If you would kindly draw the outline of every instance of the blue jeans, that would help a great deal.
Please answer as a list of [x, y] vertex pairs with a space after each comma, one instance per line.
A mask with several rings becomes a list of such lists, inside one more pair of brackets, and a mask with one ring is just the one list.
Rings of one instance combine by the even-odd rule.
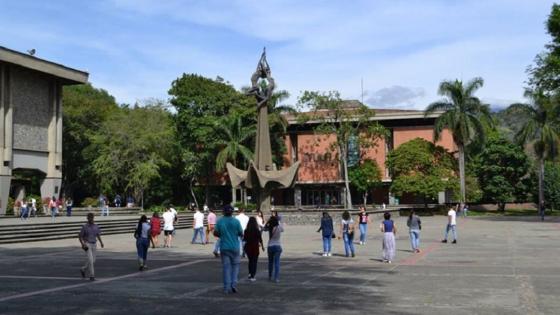
[[350, 251], [353, 256], [354, 254], [354, 249], [353, 238], [353, 234], [350, 235], [348, 232], [344, 232], [343, 234], [343, 238], [345, 250], [345, 254], [348, 258], [349, 254]]
[[367, 233], [368, 225], [364, 223], [360, 223], [359, 225], [360, 233], [360, 242], [366, 243]]
[[238, 250], [230, 250], [222, 249], [220, 254], [223, 268], [223, 274], [224, 292], [229, 293], [233, 290], [231, 289], [237, 287], [240, 262], [240, 255]]
[[59, 208], [53, 208], [55, 207], [51, 208], [51, 216], [53, 220], [55, 219], [58, 209]]
[[215, 243], [213, 252], [216, 253], [220, 253], [220, 239], [217, 239]]
[[418, 230], [410, 230], [409, 232], [410, 236], [411, 246], [413, 251], [419, 249], [420, 237], [420, 231]]
[[205, 243], [204, 236], [204, 228], [202, 227], [198, 228], [195, 228], [194, 231], [193, 237], [191, 243], [195, 243], [196, 238], [197, 240], [197, 235], [200, 234], [201, 244], [203, 244]]
[[72, 210], [72, 206], [67, 206], [67, 216], [71, 216]]
[[272, 245], [274, 246], [270, 246], [267, 248], [268, 256], [268, 263], [269, 279], [276, 281], [279, 279], [280, 263], [280, 256], [282, 252], [282, 247], [278, 245]]
[[444, 236], [444, 240], [447, 240], [447, 236], [450, 230], [452, 231], [453, 239], [456, 240], [457, 240], [457, 238], [456, 225], [453, 225], [447, 224], [446, 230]]
[[149, 239], [147, 238], [138, 238], [136, 242], [136, 243], [138, 258], [142, 259], [144, 263], [145, 263], [147, 259], [147, 255], [149, 244]]
[[328, 235], [327, 236], [323, 235], [323, 252], [325, 253], [329, 253], [331, 252], [332, 244], [332, 233]]

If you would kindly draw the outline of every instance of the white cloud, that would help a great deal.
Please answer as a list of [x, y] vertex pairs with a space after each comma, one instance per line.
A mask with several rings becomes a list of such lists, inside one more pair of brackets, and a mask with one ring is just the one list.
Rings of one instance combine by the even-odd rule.
[[378, 108], [382, 107], [401, 108], [410, 108], [414, 100], [421, 98], [425, 95], [424, 89], [420, 88], [412, 88], [401, 86], [391, 86], [393, 87], [383, 88], [378, 90], [370, 94], [368, 92], [368, 97], [365, 102], [368, 104]]

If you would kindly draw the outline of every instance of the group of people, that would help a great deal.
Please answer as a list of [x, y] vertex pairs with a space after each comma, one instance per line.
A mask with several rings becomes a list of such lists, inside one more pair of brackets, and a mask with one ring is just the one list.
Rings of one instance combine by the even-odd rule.
[[[64, 205], [66, 208], [66, 216], [71, 216], [72, 212], [73, 202], [71, 198], [63, 199], [54, 197], [45, 199], [45, 203], [43, 205], [43, 213], [50, 215], [53, 221], [63, 210]], [[19, 216], [21, 220], [27, 220], [32, 216], [36, 217], [39, 211], [37, 207], [37, 200], [34, 198], [30, 198], [26, 202], [25, 200], [17, 201], [16, 206], [19, 207]]]

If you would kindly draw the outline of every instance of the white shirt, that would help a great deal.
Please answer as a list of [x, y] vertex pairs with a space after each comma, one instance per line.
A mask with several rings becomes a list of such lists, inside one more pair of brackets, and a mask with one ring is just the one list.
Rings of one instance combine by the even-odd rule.
[[204, 214], [197, 210], [194, 215], [194, 228], [202, 228], [204, 225]]
[[164, 225], [164, 230], [169, 231], [175, 230], [174, 229], [173, 223], [175, 218], [174, 214], [170, 211], [166, 211], [163, 215]]
[[177, 212], [176, 209], [172, 208], [170, 208], [171, 213], [175, 216], [177, 216]]
[[449, 209], [448, 216], [451, 216], [451, 223], [449, 224], [453, 225], [456, 225], [456, 211], [452, 209], [450, 211]]
[[244, 232], [246, 228], [249, 220], [249, 217], [243, 213], [242, 213], [238, 215], [237, 214], [236, 218], [240, 223], [243, 230]]

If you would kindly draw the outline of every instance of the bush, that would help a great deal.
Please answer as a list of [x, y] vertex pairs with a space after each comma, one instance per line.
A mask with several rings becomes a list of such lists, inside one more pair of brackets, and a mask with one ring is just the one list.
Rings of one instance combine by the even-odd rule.
[[98, 199], [95, 197], [88, 197], [84, 199], [81, 204], [82, 207], [94, 207], [98, 205]]
[[151, 206], [150, 208], [146, 209], [144, 209], [144, 211], [147, 215], [152, 214], [155, 212], [156, 212], [161, 215], [164, 211], [165, 213], [165, 207], [161, 205], [157, 206]]
[[15, 200], [13, 198], [9, 197], [6, 210], [6, 215], [14, 215], [14, 210]]

